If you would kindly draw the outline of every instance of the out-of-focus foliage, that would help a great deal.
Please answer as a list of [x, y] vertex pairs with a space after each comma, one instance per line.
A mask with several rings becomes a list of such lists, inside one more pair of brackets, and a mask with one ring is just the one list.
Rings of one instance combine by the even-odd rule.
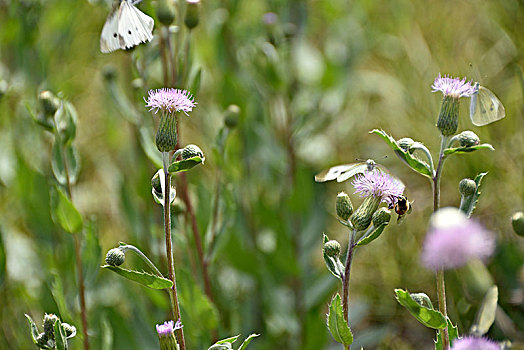
[[[397, 139], [410, 136], [437, 153], [440, 136], [435, 126], [441, 95], [431, 93], [430, 84], [439, 73], [470, 77], [495, 92], [506, 108], [507, 118], [486, 127], [474, 127], [468, 117], [467, 102], [461, 108], [460, 130], [473, 129], [483, 143], [490, 143], [496, 149], [448, 158], [442, 180], [442, 205], [459, 205], [458, 182], [487, 170], [474, 216], [497, 235], [497, 252], [486, 266], [480, 264], [447, 274], [449, 314], [461, 333], [468, 331], [487, 291], [495, 283], [499, 288], [498, 309], [488, 337], [522, 342], [524, 335], [523, 240], [512, 233], [510, 215], [524, 207], [524, 74], [524, 4], [520, 1], [423, 1], [409, 0], [385, 2], [333, 0], [305, 1], [203, 1], [198, 25], [191, 33], [191, 54], [194, 70], [181, 79], [201, 88], [194, 98], [199, 103], [189, 118], [180, 116], [180, 144], [197, 143], [206, 155], [206, 162], [185, 175], [208, 261], [214, 300], [206, 298], [190, 222], [186, 219], [185, 208], [175, 201], [173, 223], [177, 275], [187, 347], [202, 349], [232, 334], [262, 334], [251, 343], [249, 349], [319, 349], [337, 347], [325, 326], [328, 304], [340, 285], [323, 266], [322, 231], [346, 245], [346, 231], [337, 222], [334, 210], [336, 192], [352, 190], [349, 183], [314, 183], [314, 174], [332, 165], [353, 162], [355, 158], [374, 158], [405, 182], [414, 210], [401, 225], [391, 225], [378, 241], [359, 249], [351, 277], [351, 326], [355, 348], [402, 349], [430, 348], [434, 333], [418, 324], [395, 300], [394, 288], [425, 292], [436, 301], [434, 275], [419, 264], [419, 253], [432, 207], [430, 182], [404, 166], [370, 129], [381, 128]], [[99, 34], [110, 8], [109, 0], [0, 0], [0, 305], [0, 348], [29, 349], [32, 343], [24, 312], [39, 320], [44, 312], [59, 314], [62, 321], [80, 326], [72, 237], [51, 219], [50, 197], [55, 184], [51, 163], [52, 137], [33, 121], [28, 110], [38, 110], [37, 95], [42, 90], [61, 91], [79, 112], [75, 144], [82, 167], [73, 191], [74, 204], [83, 217], [83, 256], [92, 347], [96, 349], [148, 349], [158, 347], [154, 325], [169, 318], [168, 294], [138, 285], [98, 268], [103, 264], [100, 245], [105, 252], [123, 240], [141, 248], [166, 274], [162, 230], [162, 214], [151, 195], [151, 180], [160, 162], [151, 136], [154, 120], [143, 104], [147, 89], [163, 87], [161, 60], [158, 54], [160, 23], [155, 16], [155, 3], [145, 0], [137, 6], [155, 19], [155, 40], [127, 52], [99, 53]], [[235, 128], [223, 128], [227, 109], [233, 103], [240, 108]], [[126, 264], [147, 270], [139, 259], [130, 257]], [[70, 340], [71, 348], [81, 348], [81, 335]]]

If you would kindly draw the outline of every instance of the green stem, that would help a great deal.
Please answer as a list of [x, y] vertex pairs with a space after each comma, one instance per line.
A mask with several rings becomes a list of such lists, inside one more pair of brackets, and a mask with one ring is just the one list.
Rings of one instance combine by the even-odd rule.
[[118, 248], [124, 252], [127, 250], [130, 250], [134, 252], [144, 260], [151, 269], [161, 277], [163, 277], [162, 273], [158, 270], [154, 264], [148, 259], [146, 255], [142, 253], [139, 249], [132, 245], [123, 245]]
[[[440, 153], [439, 154], [439, 160], [437, 168], [433, 180], [433, 184], [434, 212], [438, 210], [440, 206], [440, 179], [441, 177], [443, 164], [445, 159], [444, 155], [444, 151], [448, 145], [449, 136], [442, 136]], [[445, 289], [445, 284], [444, 273], [443, 269], [439, 269], [436, 273], [437, 287], [438, 299], [439, 307], [439, 311], [447, 318], [446, 296]], [[449, 339], [449, 335], [448, 331], [447, 326], [442, 330], [443, 348], [444, 350], [448, 350], [450, 345]]]
[[[354, 243], [356, 234], [356, 230], [351, 230], [351, 234], [350, 241], [348, 245], [348, 249], [346, 257], [344, 277], [343, 280], [343, 313], [344, 319], [348, 324], [349, 310], [349, 287], [350, 273], [353, 256], [354, 248], [355, 247]], [[351, 348], [350, 344], [347, 349]]]
[[[168, 263], [169, 277], [173, 284], [171, 288], [174, 321], [181, 320], [179, 304], [177, 293], [175, 272], [174, 259], [172, 247], [171, 230], [170, 203], [170, 199], [171, 177], [168, 170], [169, 160], [169, 152], [162, 152], [164, 171], [165, 179], [164, 183], [165, 187], [164, 194], [164, 225], [166, 245], [166, 254]], [[182, 327], [181, 329], [177, 330], [178, 340], [180, 344], [180, 350], [186, 350], [183, 329]]]

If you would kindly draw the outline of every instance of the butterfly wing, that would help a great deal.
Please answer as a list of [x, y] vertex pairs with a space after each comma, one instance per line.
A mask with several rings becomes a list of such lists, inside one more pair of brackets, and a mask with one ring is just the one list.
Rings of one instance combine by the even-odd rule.
[[341, 174], [337, 177], [337, 182], [343, 182], [359, 173], [363, 173], [367, 171], [368, 171], [368, 167], [367, 163], [355, 163], [357, 164], [353, 164], [351, 168]]
[[140, 11], [127, 0], [123, 0], [120, 7], [118, 25], [118, 29], [120, 48], [123, 49], [127, 49], [142, 43], [150, 41], [154, 38], [152, 32], [154, 25], [154, 20], [150, 17]]
[[120, 43], [118, 35], [118, 13], [116, 9], [111, 12], [107, 18], [101, 33], [100, 42], [100, 49], [102, 53], [108, 53], [116, 50], [120, 48]]
[[479, 126], [483, 126], [501, 119], [505, 117], [505, 108], [493, 92], [481, 86], [478, 86], [478, 91], [471, 97], [470, 106], [470, 116], [474, 125]]
[[333, 180], [338, 178], [338, 176], [346, 171], [350, 170], [351, 168], [355, 166], [355, 164], [343, 164], [345, 165], [341, 165], [335, 166], [323, 171], [315, 176], [315, 181], [318, 182], [324, 182]]

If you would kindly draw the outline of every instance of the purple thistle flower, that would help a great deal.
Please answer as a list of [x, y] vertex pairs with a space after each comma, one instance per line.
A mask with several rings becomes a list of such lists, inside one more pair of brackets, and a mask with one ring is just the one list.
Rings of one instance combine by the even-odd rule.
[[385, 172], [375, 169], [374, 170], [365, 172], [356, 176], [352, 182], [355, 189], [355, 194], [360, 194], [360, 197], [370, 197], [368, 196], [380, 197], [382, 200], [392, 206], [402, 194], [405, 187], [402, 182]]
[[184, 112], [187, 116], [197, 104], [190, 92], [186, 90], [167, 88], [151, 90], [148, 93], [148, 97], [146, 101], [146, 107], [150, 107], [150, 111], [154, 111], [155, 115], [160, 110], [167, 113]]
[[450, 350], [501, 350], [498, 344], [486, 338], [479, 338], [468, 336], [463, 338], [455, 340]]
[[441, 268], [446, 269], [458, 268], [466, 264], [469, 260], [477, 258], [483, 260], [487, 258], [493, 253], [495, 246], [495, 241], [491, 234], [478, 223], [473, 220], [468, 219], [464, 213], [457, 208], [449, 207], [438, 210], [433, 214], [430, 223], [430, 227], [423, 246], [422, 257], [421, 259], [424, 266], [430, 269], [437, 270]]
[[446, 74], [443, 78], [439, 72], [439, 76], [435, 80], [432, 86], [433, 92], [441, 91], [445, 96], [450, 96], [454, 98], [466, 97], [470, 97], [477, 91], [475, 87], [471, 82], [467, 82], [465, 77], [461, 80], [458, 78], [453, 78]]
[[156, 328], [159, 337], [162, 336], [169, 336], [173, 335], [175, 330], [181, 329], [183, 326], [180, 319], [175, 323], [171, 320], [169, 321], [165, 321], [164, 324], [158, 325], [157, 323]]

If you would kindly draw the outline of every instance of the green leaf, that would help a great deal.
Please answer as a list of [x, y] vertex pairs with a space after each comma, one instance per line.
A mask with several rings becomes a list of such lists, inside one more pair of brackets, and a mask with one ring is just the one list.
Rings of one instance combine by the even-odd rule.
[[55, 186], [54, 190], [51, 190], [51, 215], [54, 222], [58, 224], [67, 232], [73, 234], [80, 232], [82, 230], [83, 224], [82, 218], [80, 214], [69, 199], [63, 192], [62, 190]]
[[140, 272], [132, 270], [129, 270], [116, 266], [105, 265], [101, 267], [111, 270], [128, 279], [139, 283], [147, 287], [154, 289], [164, 289], [171, 288], [172, 282], [165, 278], [147, 273], [148, 272]]
[[381, 235], [385, 228], [389, 223], [390, 222], [387, 222], [380, 225], [380, 226], [373, 230], [373, 232], [362, 239], [358, 241], [357, 246], [362, 246], [366, 245], [370, 243], [376, 239]]
[[60, 314], [62, 318], [68, 319], [72, 319], [69, 309], [67, 305], [63, 286], [61, 277], [55, 269], [50, 273], [53, 277], [53, 281], [51, 283], [50, 290], [54, 300], [58, 308]]
[[471, 328], [471, 333], [477, 336], [482, 336], [487, 333], [490, 328], [495, 320], [496, 313], [498, 301], [498, 290], [497, 286], [492, 286], [487, 292], [484, 298], [481, 306], [477, 314], [475, 324]]
[[33, 120], [38, 124], [43, 127], [47, 130], [51, 132], [54, 130], [54, 123], [53, 119], [45, 115], [45, 113], [39, 113], [35, 115], [29, 103], [25, 102], [24, 104], [28, 112]]
[[[458, 334], [458, 328], [452, 324], [451, 320], [448, 317], [447, 319], [448, 333], [450, 344], [451, 347], [453, 344], [453, 340], [457, 339], [459, 335]], [[435, 342], [435, 350], [444, 350], [443, 348], [442, 331], [438, 329], [437, 334], [437, 338]]]
[[30, 327], [31, 335], [34, 344], [37, 344], [37, 338], [39, 334], [38, 329], [35, 323], [29, 315], [25, 314], [26, 317], [28, 321]]
[[228, 350], [233, 349], [232, 344], [233, 343], [238, 339], [240, 335], [239, 335], [232, 337], [228, 338], [218, 341], [210, 347], [209, 346], [208, 350]]
[[[69, 180], [71, 184], [75, 184], [78, 178], [79, 168], [79, 158], [75, 148], [74, 148], [72, 144], [66, 146], [62, 145], [60, 141], [56, 138], [52, 148], [51, 161], [52, 169], [56, 179], [59, 183], [63, 185], [67, 185], [67, 176], [69, 176]], [[66, 165], [67, 167], [67, 172], [66, 169]]]
[[201, 158], [200, 156], [194, 156], [196, 157], [189, 158], [184, 160], [176, 161], [171, 164], [168, 169], [170, 174], [171, 173], [180, 172], [189, 170], [195, 166], [204, 162], [205, 158]]
[[58, 350], [66, 350], [68, 349], [65, 331], [61, 325], [61, 321], [57, 320], [54, 324], [54, 329], [56, 348]]
[[477, 145], [468, 147], [464, 147], [450, 148], [444, 150], [444, 156], [448, 156], [452, 154], [460, 154], [469, 153], [478, 150], [487, 149], [493, 151], [495, 150], [492, 145], [488, 144], [480, 144], [482, 145]]
[[378, 135], [382, 137], [383, 139], [390, 147], [401, 160], [409, 166], [415, 171], [427, 177], [432, 178], [433, 175], [428, 164], [420, 160], [407, 152], [402, 150], [394, 139], [382, 130], [375, 129], [370, 132]]
[[488, 173], [486, 171], [485, 173], [481, 173], [476, 176], [474, 181], [475, 181], [477, 187], [475, 192], [473, 195], [463, 198], [463, 199], [460, 204], [460, 210], [462, 210], [469, 218], [472, 214], [472, 213], [476, 207], [479, 197], [481, 193], [479, 190], [483, 177]]
[[197, 94], [199, 92], [201, 83], [202, 69], [200, 68], [198, 68], [196, 72], [193, 76], [191, 80], [191, 84], [188, 85], [191, 86], [190, 91], [193, 96]]
[[237, 341], [237, 339], [241, 336], [239, 335], [231, 337], [215, 342], [217, 343], [214, 344], [224, 344], [228, 343], [231, 344]]
[[75, 109], [71, 103], [67, 101], [62, 101], [59, 108], [56, 112], [54, 118], [56, 130], [60, 136], [60, 140], [63, 145], [67, 145], [75, 138], [76, 134], [77, 113]]
[[259, 334], [252, 334], [247, 337], [238, 349], [239, 350], [245, 350], [249, 344], [254, 338], [259, 336]]
[[441, 329], [446, 327], [446, 318], [438, 311], [421, 305], [414, 300], [408, 292], [401, 289], [395, 289], [396, 298], [398, 302], [408, 310], [418, 321], [424, 325], [429, 328], [437, 329]]
[[331, 333], [334, 339], [345, 346], [352, 344], [353, 340], [353, 336], [350, 329], [343, 316], [343, 311], [340, 294], [339, 296], [338, 292], [333, 298], [331, 303], [329, 306], [329, 312], [327, 316], [327, 326]]

